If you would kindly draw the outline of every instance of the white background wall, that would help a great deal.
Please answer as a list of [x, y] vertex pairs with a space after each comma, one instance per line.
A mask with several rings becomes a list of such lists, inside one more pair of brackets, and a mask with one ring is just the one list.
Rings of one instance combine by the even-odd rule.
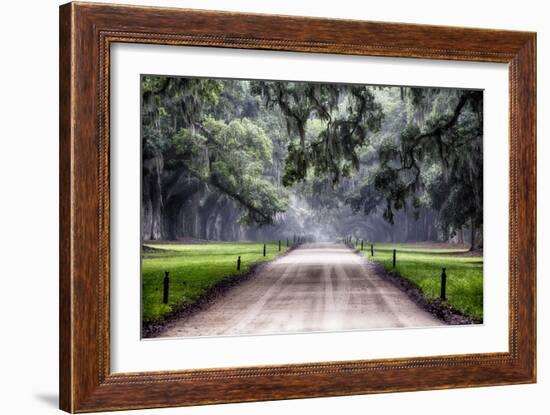
[[[57, 358], [58, 181], [58, 0], [27, 0], [2, 3], [0, 24], [2, 49], [0, 88], [0, 191], [0, 323], [0, 381], [2, 393], [0, 411], [9, 414], [30, 413], [34, 414], [55, 413], [57, 409]], [[491, 412], [501, 414], [546, 414], [550, 405], [550, 344], [548, 339], [550, 315], [547, 296], [550, 285], [545, 279], [550, 263], [547, 253], [550, 249], [548, 233], [549, 190], [543, 189], [550, 179], [550, 146], [546, 140], [550, 124], [544, 116], [548, 112], [549, 84], [544, 82], [544, 69], [549, 63], [550, 14], [543, 1], [532, 0], [488, 2], [465, 0], [459, 2], [390, 0], [377, 2], [302, 0], [261, 0], [145, 1], [133, 0], [134, 4], [161, 5], [240, 11], [481, 27], [538, 31], [538, 152], [539, 214], [538, 223], [539, 383], [529, 385], [332, 398], [226, 405], [146, 411], [139, 413], [176, 414], [228, 414], [361, 413], [456, 414]]]

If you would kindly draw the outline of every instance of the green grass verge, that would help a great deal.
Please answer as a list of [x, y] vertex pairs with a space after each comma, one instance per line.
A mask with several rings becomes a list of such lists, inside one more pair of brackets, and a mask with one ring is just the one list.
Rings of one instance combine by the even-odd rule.
[[[284, 252], [288, 249], [283, 240], [280, 253], [278, 249], [278, 241], [266, 243], [266, 257], [263, 256], [263, 243], [241, 242], [222, 242], [198, 244], [145, 244], [146, 247], [154, 248], [154, 252], [144, 252], [142, 258], [142, 322], [158, 321], [168, 314], [175, 308], [193, 304], [211, 287], [229, 275], [234, 275], [247, 272], [253, 264], [267, 261]], [[163, 304], [163, 280], [165, 271], [170, 271], [170, 287], [168, 304]], [[237, 256], [241, 256], [241, 270], [236, 271]]]
[[[392, 271], [417, 286], [429, 300], [440, 297], [442, 267], [446, 267], [447, 281], [447, 304], [466, 315], [478, 319], [483, 320], [483, 257], [469, 257], [452, 255], [457, 253], [466, 252], [466, 249], [455, 249], [450, 244], [448, 248], [432, 248], [416, 244], [400, 244], [374, 243], [374, 258], [370, 254], [370, 244], [365, 246], [363, 254], [375, 262], [382, 264], [387, 271]], [[397, 249], [396, 260], [395, 270], [392, 263], [393, 249]]]

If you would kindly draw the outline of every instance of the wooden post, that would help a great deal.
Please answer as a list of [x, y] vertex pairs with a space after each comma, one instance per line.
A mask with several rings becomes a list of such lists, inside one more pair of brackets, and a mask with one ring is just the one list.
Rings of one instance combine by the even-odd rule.
[[362, 252], [364, 247], [363, 244], [364, 246], [364, 242], [362, 239], [361, 241], [361, 250]]
[[281, 251], [281, 240], [279, 240], [278, 243], [278, 250]]
[[396, 266], [396, 249], [393, 249], [393, 268], [397, 267]]
[[169, 296], [170, 275], [171, 274], [167, 271], [165, 271], [165, 275], [163, 283], [163, 302], [164, 304], [168, 304]]
[[374, 248], [372, 243], [371, 246], [371, 256], [374, 256]]
[[239, 271], [241, 267], [241, 256], [238, 256], [237, 263], [237, 270]]
[[289, 240], [290, 239], [286, 238], [286, 247], [289, 247]]
[[266, 254], [266, 244], [264, 244], [263, 247], [263, 255], [265, 258]]
[[442, 268], [441, 281], [441, 292], [440, 297], [442, 300], [446, 300], [446, 283], [447, 277], [446, 272], [446, 268]]

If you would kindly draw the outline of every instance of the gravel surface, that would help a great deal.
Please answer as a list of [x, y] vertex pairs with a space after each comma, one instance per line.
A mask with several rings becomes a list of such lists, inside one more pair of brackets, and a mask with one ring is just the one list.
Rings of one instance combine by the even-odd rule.
[[379, 272], [355, 252], [343, 245], [325, 243], [303, 244], [285, 256], [276, 259], [260, 269], [254, 276], [231, 288], [199, 311], [169, 322], [155, 336], [168, 337], [267, 334], [322, 331], [334, 331], [379, 328], [442, 326], [446, 323], [418, 306], [404, 291], [381, 276]]

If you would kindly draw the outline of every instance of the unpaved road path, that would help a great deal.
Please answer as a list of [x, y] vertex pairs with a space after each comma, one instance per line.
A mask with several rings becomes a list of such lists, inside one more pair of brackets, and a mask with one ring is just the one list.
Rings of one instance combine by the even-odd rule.
[[265, 266], [252, 278], [229, 290], [224, 297], [216, 299], [209, 307], [183, 319], [169, 323], [159, 336], [199, 336], [261, 334], [404, 327], [440, 326], [444, 323], [419, 307], [398, 288], [380, 277], [374, 267], [354, 252], [343, 245], [316, 243], [303, 245], [285, 256], [275, 260]]

